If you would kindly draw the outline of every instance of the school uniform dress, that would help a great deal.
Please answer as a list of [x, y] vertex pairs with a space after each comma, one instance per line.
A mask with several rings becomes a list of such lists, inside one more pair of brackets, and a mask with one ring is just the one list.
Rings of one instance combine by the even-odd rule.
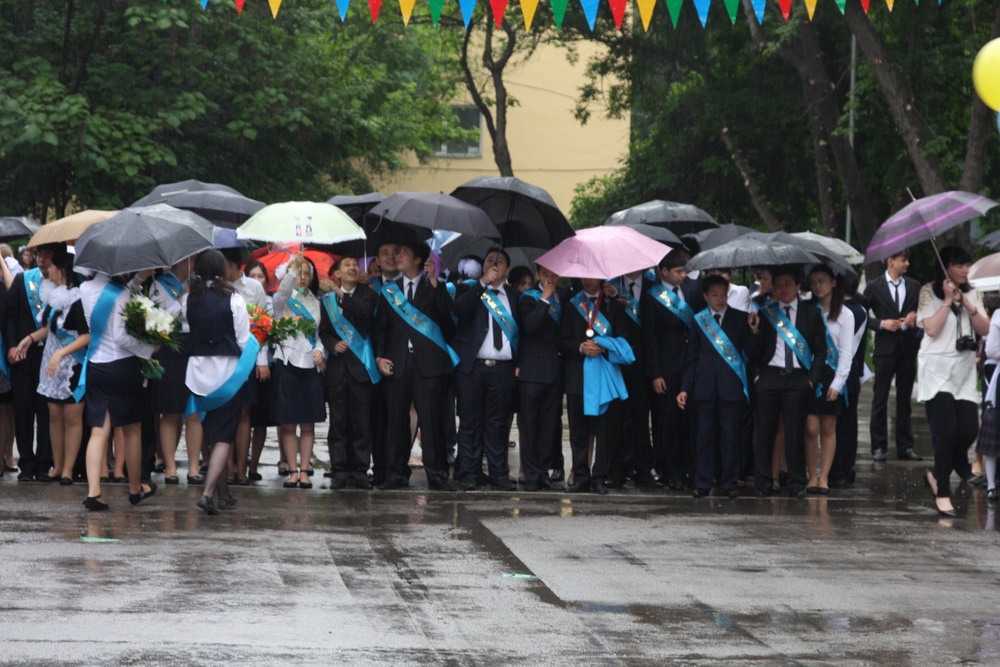
[[[77, 389], [82, 369], [82, 365], [75, 355], [67, 355], [62, 358], [55, 374], [51, 375], [47, 372], [49, 361], [57, 350], [74, 341], [81, 335], [89, 333], [78, 287], [68, 288], [62, 285], [53, 290], [43, 316], [43, 325], [49, 327], [49, 333], [46, 339], [42, 357], [38, 393], [52, 403], [72, 404], [76, 402], [72, 393]], [[85, 348], [80, 355], [87, 353]]]
[[171, 272], [166, 271], [163, 275], [153, 280], [149, 289], [149, 298], [172, 316], [182, 318], [182, 327], [177, 339], [181, 349], [174, 350], [167, 346], [161, 346], [152, 357], [164, 368], [163, 376], [150, 384], [153, 412], [162, 415], [183, 413], [190, 393], [185, 384], [185, 378], [189, 353], [188, 346], [189, 326], [183, 318], [180, 300], [184, 285]]
[[[275, 348], [274, 356], [272, 396], [275, 422], [280, 425], [323, 422], [326, 418], [322, 374], [313, 361], [314, 351], [326, 352], [318, 334], [312, 340], [300, 333]], [[303, 305], [319, 328], [321, 306], [319, 300], [308, 290], [300, 292], [294, 288], [298, 271], [289, 269], [273, 298], [276, 317], [294, 316], [294, 312], [289, 306], [290, 300], [295, 299]]]
[[110, 277], [99, 274], [79, 287], [87, 323], [92, 335], [87, 361], [85, 399], [85, 423], [93, 428], [103, 426], [106, 415], [110, 414], [111, 427], [117, 427], [142, 422], [144, 407], [142, 387], [144, 379], [141, 373], [141, 361], [152, 357], [154, 346], [140, 342], [126, 333], [124, 317], [122, 311], [133, 293], [124, 285], [115, 299], [103, 333], [95, 348], [93, 312], [103, 291], [111, 281]]
[[[853, 361], [854, 337], [854, 314], [850, 308], [842, 307], [839, 317], [835, 320], [830, 320], [826, 312], [821, 311], [828, 335], [828, 362], [830, 358], [829, 350], [831, 342], [837, 351], [837, 364], [835, 368], [828, 363], [824, 372], [822, 382], [821, 395], [817, 396], [814, 392], [810, 399], [808, 414], [835, 416], [842, 414], [847, 382]], [[831, 388], [836, 389], [840, 395], [836, 401], [826, 401], [826, 393]]]

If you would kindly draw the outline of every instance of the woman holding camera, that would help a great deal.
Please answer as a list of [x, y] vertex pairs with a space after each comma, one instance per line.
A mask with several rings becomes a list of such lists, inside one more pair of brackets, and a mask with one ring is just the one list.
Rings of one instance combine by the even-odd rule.
[[950, 475], [953, 470], [964, 479], [972, 476], [967, 451], [976, 437], [979, 423], [976, 363], [976, 335], [987, 335], [989, 328], [989, 320], [984, 310], [980, 293], [968, 284], [968, 273], [973, 259], [965, 249], [955, 246], [946, 246], [940, 250], [940, 258], [944, 268], [937, 267], [937, 279], [921, 288], [916, 323], [925, 332], [918, 355], [918, 400], [924, 403], [931, 424], [935, 459], [933, 472], [928, 471], [924, 479], [931, 490], [940, 516], [956, 516], [950, 495]]

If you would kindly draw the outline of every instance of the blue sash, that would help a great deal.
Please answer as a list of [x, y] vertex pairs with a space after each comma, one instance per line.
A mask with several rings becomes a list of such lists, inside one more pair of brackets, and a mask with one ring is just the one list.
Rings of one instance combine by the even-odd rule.
[[[293, 295], [288, 301], [287, 305], [294, 315], [312, 323], [315, 327], [316, 324], [315, 318], [313, 317], [306, 306]], [[307, 337], [311, 345], [315, 346], [316, 340], [315, 329], [314, 327], [314, 333], [308, 336]]]
[[113, 314], [112, 310], [115, 302], [125, 287], [112, 281], [106, 284], [99, 297], [91, 314], [90, 340], [82, 366], [80, 378], [76, 389], [73, 394], [74, 400], [78, 403], [84, 398], [85, 392], [87, 370], [92, 353], [98, 349], [102, 338]]
[[[446, 282], [445, 284], [446, 290], [453, 301], [455, 301], [457, 293], [457, 284], [452, 282]], [[472, 279], [467, 279], [460, 284], [471, 287], [479, 281]], [[456, 313], [452, 312], [451, 315], [453, 322], [457, 325], [458, 321], [458, 317]]]
[[[561, 324], [562, 311], [562, 306], [557, 299], [551, 299], [549, 302], [548, 312], [557, 325], [557, 326]], [[529, 298], [537, 301], [541, 301], [542, 293], [539, 289], [535, 288], [522, 293], [521, 298]]]
[[[827, 353], [826, 360], [827, 364], [835, 373], [837, 369], [839, 360], [839, 352], [827, 326], [827, 314], [823, 312], [823, 317], [825, 328], [825, 337], [827, 345]], [[849, 399], [846, 389], [840, 394], [848, 408], [849, 406]], [[821, 382], [817, 389], [817, 396], [822, 396], [823, 385]], [[817, 306], [822, 311], [821, 305], [817, 302]]]
[[728, 336], [712, 316], [710, 309], [706, 309], [695, 316], [695, 320], [709, 341], [724, 360], [736, 374], [742, 384], [745, 397], [749, 403], [748, 381], [745, 362], [742, 354], [734, 345]]
[[30, 307], [36, 324], [40, 325], [40, 316], [43, 309], [43, 303], [40, 294], [40, 288], [42, 280], [41, 270], [37, 267], [24, 272], [24, 284]]
[[519, 339], [519, 331], [518, 326], [514, 318], [498, 297], [492, 293], [491, 288], [486, 288], [480, 298], [484, 304], [494, 321], [495, 326], [500, 326], [509, 341], [511, 345], [512, 350], [516, 355]]
[[184, 289], [183, 285], [176, 276], [171, 273], [166, 273], [156, 278], [156, 282], [176, 301], [178, 301]]
[[[67, 331], [57, 326], [56, 321], [56, 310], [50, 307], [49, 312], [49, 328], [56, 336], [63, 348], [76, 341], [78, 337], [72, 335]], [[71, 355], [78, 363], [82, 364], [86, 361], [87, 349], [79, 349]]]
[[619, 277], [618, 294], [624, 297], [625, 303], [625, 311], [635, 324], [641, 326], [640, 313], [641, 315], [640, 304], [631, 293], [630, 291], [625, 288], [625, 282], [623, 277]]
[[3, 337], [1, 332], [0, 335], [0, 372], [9, 379], [10, 377], [10, 371], [6, 356], [7, 352], [6, 347], [3, 343]]
[[428, 339], [448, 354], [454, 366], [458, 366], [460, 360], [456, 352], [448, 345], [440, 328], [436, 323], [411, 304], [406, 298], [395, 282], [388, 282], [383, 289], [383, 294], [389, 304], [400, 317], [405, 322], [418, 333]]
[[[590, 309], [590, 304], [587, 295], [581, 291], [576, 294], [570, 301], [574, 308], [584, 319], [586, 323], [590, 326], [590, 320], [593, 313]], [[596, 319], [593, 323], [593, 327], [597, 336], [609, 336], [611, 331], [611, 326], [605, 315], [598, 310]]]
[[207, 412], [218, 409], [230, 401], [244, 385], [256, 365], [256, 359], [261, 346], [258, 340], [251, 334], [238, 360], [237, 365], [232, 375], [218, 388], [206, 396], [202, 396], [192, 393], [189, 398], [185, 410], [185, 420], [192, 414], [197, 413], [200, 421], [204, 421]]
[[643, 275], [645, 280], [652, 284], [657, 282], [656, 270], [652, 268], [645, 270]]
[[335, 293], [331, 293], [324, 296], [321, 301], [335, 331], [340, 338], [347, 343], [350, 350], [361, 362], [367, 371], [373, 384], [377, 384], [381, 378], [381, 374], [378, 369], [370, 341], [361, 335], [349, 320], [342, 315]]
[[776, 301], [760, 311], [776, 331], [781, 339], [791, 347], [803, 368], [810, 371], [813, 360], [813, 355], [801, 334], [783, 311], [778, 308]]
[[654, 299], [682, 321], [689, 328], [694, 324], [694, 313], [690, 306], [684, 301], [676, 296], [672, 291], [668, 289], [660, 282], [649, 290]]

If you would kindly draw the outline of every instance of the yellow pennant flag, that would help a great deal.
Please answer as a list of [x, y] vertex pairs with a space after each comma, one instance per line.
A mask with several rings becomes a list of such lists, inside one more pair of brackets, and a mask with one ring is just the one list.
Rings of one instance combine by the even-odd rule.
[[527, 30], [531, 30], [532, 23], [540, 0], [520, 0], [525, 26]]
[[276, 19], [279, 10], [281, 5], [282, 0], [268, 0], [272, 13], [273, 18]]
[[415, 0], [400, 0], [400, 7], [403, 20], [404, 26], [408, 25], [413, 9], [415, 5]]
[[886, 3], [890, 12], [893, 10], [894, 4], [894, 0], [886, 0]]
[[636, 0], [644, 29], [644, 31], [648, 31], [648, 26], [651, 20], [652, 14], [657, 0]]
[[804, 0], [809, 20], [811, 21], [813, 20], [817, 4], [817, 0]]

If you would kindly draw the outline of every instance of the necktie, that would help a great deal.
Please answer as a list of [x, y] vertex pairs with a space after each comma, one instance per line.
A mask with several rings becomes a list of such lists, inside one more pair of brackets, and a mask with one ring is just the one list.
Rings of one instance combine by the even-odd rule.
[[407, 287], [407, 297], [408, 301], [412, 302], [414, 295], [414, 285], [413, 281], [410, 281]]
[[897, 310], [897, 312], [901, 314], [901, 304], [899, 292], [899, 283], [893, 283], [894, 291], [894, 299]]
[[[790, 371], [794, 370], [794, 362], [793, 358], [794, 352], [790, 346], [785, 342], [784, 368], [786, 371]], [[785, 314], [791, 322], [791, 306], [784, 306]]]
[[634, 299], [638, 300], [639, 298], [637, 287], [637, 283], [633, 281], [629, 284], [628, 288]]
[[721, 314], [716, 313], [713, 316], [717, 324], [721, 326]]
[[676, 298], [679, 299], [681, 298], [680, 295], [679, 287], [674, 286], [676, 287], [671, 288]]
[[[493, 345], [494, 349], [498, 351], [502, 349], [503, 345], [503, 336], [500, 327], [492, 316], [490, 316], [490, 326], [492, 330]], [[495, 295], [499, 295], [499, 290], [491, 288], [490, 291]]]

